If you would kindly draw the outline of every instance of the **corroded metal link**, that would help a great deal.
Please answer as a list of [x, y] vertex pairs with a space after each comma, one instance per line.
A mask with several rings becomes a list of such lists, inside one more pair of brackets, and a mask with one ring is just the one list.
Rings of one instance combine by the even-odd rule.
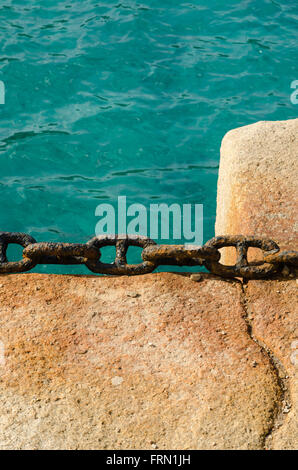
[[237, 254], [237, 260], [235, 265], [231, 266], [227, 266], [215, 261], [207, 261], [203, 264], [213, 273], [225, 277], [242, 277], [246, 279], [252, 279], [265, 278], [279, 270], [280, 266], [277, 264], [273, 264], [262, 261], [258, 261], [248, 262], [247, 257], [248, 248], [251, 247], [260, 248], [262, 251], [269, 252], [268, 254], [276, 254], [279, 250], [278, 245], [272, 240], [266, 238], [262, 239], [256, 237], [250, 236], [234, 235], [236, 236], [223, 236], [215, 237], [207, 242], [204, 246], [219, 249], [225, 247], [235, 247]]
[[283, 252], [272, 254], [264, 254], [264, 260], [269, 263], [276, 264], [282, 263], [285, 264], [293, 265], [298, 267], [298, 252], [296, 251], [283, 251]]
[[23, 252], [23, 256], [24, 256], [33, 260], [39, 264], [57, 264], [66, 265], [85, 264], [88, 259], [97, 260], [100, 256], [100, 251], [94, 247], [90, 247], [85, 244], [65, 243], [46, 243], [43, 242], [32, 244], [26, 247]]
[[220, 259], [220, 254], [217, 249], [206, 247], [186, 245], [155, 245], [149, 246], [143, 250], [142, 256], [143, 260], [152, 262], [158, 265], [166, 265], [189, 266], [203, 265], [206, 260], [217, 261]]
[[130, 246], [135, 246], [144, 248], [150, 245], [156, 245], [155, 241], [147, 237], [139, 235], [116, 234], [118, 235], [99, 235], [94, 237], [85, 244], [88, 246], [93, 246], [97, 248], [101, 248], [107, 246], [116, 246], [117, 242], [123, 242], [127, 245], [127, 249]]
[[35, 239], [27, 234], [14, 232], [0, 232], [0, 274], [5, 273], [19, 273], [28, 271], [34, 268], [36, 265], [35, 261], [25, 257], [24, 256], [22, 260], [14, 262], [8, 262], [6, 254], [8, 245], [11, 244], [16, 244], [21, 246], [25, 248], [31, 244], [36, 243]]
[[127, 264], [126, 256], [129, 246], [134, 246], [144, 248], [148, 246], [157, 244], [154, 241], [146, 237], [138, 236], [119, 235], [113, 236], [105, 235], [107, 236], [99, 236], [95, 237], [87, 243], [87, 247], [92, 247], [101, 248], [105, 246], [115, 246], [116, 250], [116, 257], [114, 263], [103, 263], [100, 261], [87, 260], [86, 265], [92, 272], [104, 274], [117, 275], [137, 275], [150, 273], [158, 266], [150, 261], [145, 261], [142, 263], [135, 265], [131, 265]]
[[[57, 243], [37, 243], [35, 239], [28, 235], [21, 233], [0, 232], [0, 274], [25, 272], [30, 270], [38, 264], [84, 264], [94, 273], [117, 275], [136, 275], [150, 273], [157, 267], [161, 265], [168, 265], [189, 266], [204, 265], [214, 274], [227, 278], [241, 277], [245, 279], [257, 279], [266, 278], [277, 273], [288, 273], [296, 275], [298, 266], [298, 251], [286, 251], [280, 252], [277, 244], [270, 239], [239, 235], [215, 237], [202, 246], [188, 245], [158, 245], [152, 240], [146, 237], [129, 235], [106, 235], [94, 237], [85, 244]], [[232, 266], [226, 266], [220, 263], [220, 248], [235, 246], [237, 254], [236, 264]], [[17, 244], [24, 247], [22, 261], [8, 262], [6, 255], [8, 244]], [[142, 248], [142, 263], [134, 265], [127, 264], [127, 252], [130, 245]], [[116, 250], [116, 256], [113, 263], [104, 263], [100, 261], [102, 248], [107, 246], [114, 246]], [[261, 248], [264, 260], [248, 262], [247, 255], [249, 247]]]

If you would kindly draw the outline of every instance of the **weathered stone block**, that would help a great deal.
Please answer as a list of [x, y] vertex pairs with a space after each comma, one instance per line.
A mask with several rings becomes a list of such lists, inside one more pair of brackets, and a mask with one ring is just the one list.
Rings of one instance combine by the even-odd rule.
[[242, 302], [241, 283], [218, 280], [204, 274], [202, 282], [195, 282], [185, 276], [163, 273], [130, 278], [114, 278], [74, 276], [40, 275], [34, 274], [1, 276], [0, 301], [0, 337], [5, 350], [5, 361], [1, 363], [0, 388], [0, 448], [5, 449], [153, 449], [257, 449], [263, 447], [265, 437], [273, 425], [275, 409], [280, 399], [280, 391], [275, 372], [267, 356], [248, 334]]

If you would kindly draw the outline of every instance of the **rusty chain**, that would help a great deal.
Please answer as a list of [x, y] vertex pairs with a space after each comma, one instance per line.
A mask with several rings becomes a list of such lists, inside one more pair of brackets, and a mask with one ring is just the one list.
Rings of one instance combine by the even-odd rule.
[[[298, 266], [298, 251], [280, 251], [279, 247], [272, 239], [238, 235], [214, 237], [202, 246], [188, 245], [160, 245], [146, 237], [130, 235], [111, 235], [96, 236], [85, 244], [67, 243], [39, 243], [32, 237], [23, 233], [0, 232], [0, 274], [27, 272], [39, 264], [51, 264], [70, 265], [77, 264], [86, 265], [89, 270], [95, 273], [115, 275], [137, 275], [150, 273], [161, 265], [194, 266], [205, 266], [211, 273], [226, 278], [263, 279], [281, 273], [285, 276], [295, 276]], [[220, 263], [220, 249], [225, 247], [235, 247], [237, 254], [237, 260], [235, 265], [227, 266]], [[24, 247], [22, 260], [14, 262], [7, 261], [7, 248], [9, 244], [16, 244]], [[130, 245], [142, 248], [142, 263], [135, 265], [127, 264], [127, 252]], [[101, 262], [101, 249], [107, 246], [114, 246], [116, 250], [116, 256], [114, 262], [109, 264]], [[248, 262], [247, 256], [249, 247], [259, 248], [262, 252], [263, 260]]]

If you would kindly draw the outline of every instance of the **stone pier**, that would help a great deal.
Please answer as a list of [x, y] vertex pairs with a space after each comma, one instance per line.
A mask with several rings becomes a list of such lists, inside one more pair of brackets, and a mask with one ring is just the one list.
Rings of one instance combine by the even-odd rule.
[[[156, 273], [133, 277], [111, 277], [26, 274], [0, 275], [0, 449], [297, 449], [297, 382], [294, 377], [298, 362], [297, 319], [297, 280], [254, 281], [226, 280], [205, 273], [197, 283], [187, 274]], [[284, 247], [297, 249], [297, 152], [298, 120], [282, 122], [263, 122], [231, 131], [224, 137], [221, 153], [216, 234], [242, 234], [270, 236]], [[226, 250], [222, 257], [226, 263], [233, 263], [233, 253]]]

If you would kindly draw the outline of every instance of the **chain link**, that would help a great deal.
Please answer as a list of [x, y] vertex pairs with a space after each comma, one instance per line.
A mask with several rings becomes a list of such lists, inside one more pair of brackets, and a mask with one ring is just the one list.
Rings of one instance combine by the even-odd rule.
[[[277, 274], [284, 273], [293, 277], [297, 274], [298, 262], [298, 251], [280, 251], [279, 247], [274, 241], [267, 238], [261, 238], [239, 235], [214, 237], [203, 246], [187, 245], [159, 245], [149, 238], [131, 235], [110, 235], [96, 236], [85, 244], [65, 243], [37, 243], [33, 237], [23, 233], [0, 232], [0, 274], [28, 272], [38, 264], [55, 264], [68, 265], [81, 264], [86, 265], [89, 270], [95, 273], [115, 275], [137, 275], [150, 273], [161, 265], [194, 266], [204, 266], [212, 273], [224, 278], [265, 279]], [[226, 247], [235, 247], [237, 255], [237, 262], [231, 266], [227, 266], [220, 263], [220, 249]], [[18, 244], [24, 248], [22, 260], [14, 262], [7, 261], [7, 249], [9, 244]], [[127, 264], [127, 251], [130, 246], [142, 248], [142, 262], [135, 265]], [[113, 263], [102, 263], [101, 258], [101, 250], [108, 246], [114, 246], [116, 250], [116, 256]], [[249, 247], [259, 248], [263, 254], [263, 260], [248, 262], [247, 255]]]
[[36, 240], [32, 237], [28, 235], [22, 233], [6, 232], [0, 232], [0, 274], [7, 273], [19, 273], [28, 271], [34, 268], [36, 264], [33, 260], [24, 256], [22, 260], [17, 262], [8, 262], [6, 254], [7, 252], [7, 248], [9, 244], [15, 244], [20, 245], [25, 248], [31, 244], [35, 244]]

